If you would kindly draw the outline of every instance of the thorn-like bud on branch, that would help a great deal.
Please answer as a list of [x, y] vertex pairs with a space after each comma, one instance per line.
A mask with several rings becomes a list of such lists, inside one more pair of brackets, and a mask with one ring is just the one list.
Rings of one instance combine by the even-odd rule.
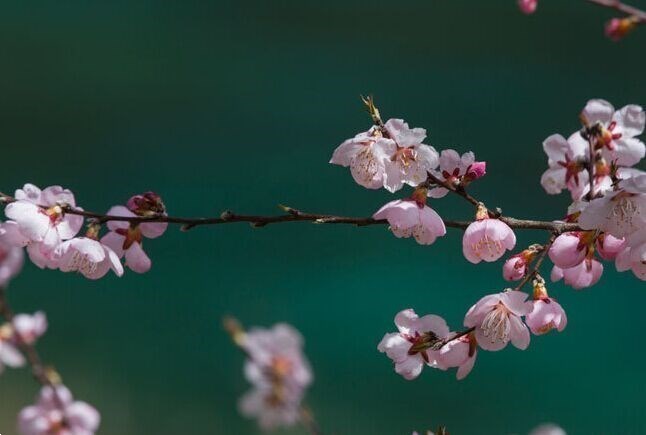
[[283, 211], [286, 213], [293, 215], [298, 215], [300, 214], [299, 210], [293, 208], [282, 204], [278, 204], [278, 207]]
[[427, 199], [428, 189], [425, 185], [419, 185], [414, 191], [411, 196], [411, 199], [416, 202], [417, 206], [421, 208], [423, 208], [426, 204]]
[[374, 103], [374, 98], [371, 96], [366, 97], [360, 96], [369, 113], [374, 123], [380, 126], [384, 124], [380, 116], [379, 110], [377, 108]]
[[58, 372], [55, 368], [51, 366], [48, 366], [44, 368], [43, 374], [46, 379], [52, 384], [54, 385], [58, 385], [62, 384], [62, 378]]
[[545, 284], [545, 279], [539, 274], [537, 272], [533, 281], [533, 296], [534, 300], [538, 300], [550, 298], [549, 297]]
[[240, 322], [235, 318], [231, 316], [225, 316], [223, 319], [223, 326], [225, 330], [230, 336], [236, 345], [242, 346], [246, 337], [246, 334]]
[[489, 218], [489, 214], [488, 210], [484, 204], [485, 203], [479, 202], [476, 207], [476, 214], [475, 216], [476, 220], [480, 220], [487, 219]]
[[233, 212], [229, 210], [226, 210], [221, 213], [220, 218], [225, 221], [229, 220], [234, 216]]
[[628, 33], [636, 27], [639, 22], [638, 18], [634, 16], [619, 18], [614, 18], [608, 21], [605, 26], [605, 35], [612, 40], [616, 42], [620, 40]]

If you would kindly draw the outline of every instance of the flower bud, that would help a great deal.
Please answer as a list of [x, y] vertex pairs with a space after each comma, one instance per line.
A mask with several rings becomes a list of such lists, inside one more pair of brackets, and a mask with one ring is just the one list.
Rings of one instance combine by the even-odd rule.
[[127, 203], [127, 208], [138, 216], [149, 216], [162, 215], [166, 213], [166, 208], [160, 196], [154, 192], [149, 191], [141, 194], [132, 196]]
[[539, 0], [518, 0], [518, 6], [521, 11], [525, 14], [530, 14], [534, 13], [537, 7], [538, 1]]
[[621, 39], [636, 26], [637, 20], [633, 17], [627, 17], [625, 18], [614, 18], [608, 21], [605, 26], [605, 35], [612, 40], [616, 42]]
[[468, 183], [482, 177], [486, 174], [486, 162], [475, 162], [469, 166], [464, 177], [464, 182]]

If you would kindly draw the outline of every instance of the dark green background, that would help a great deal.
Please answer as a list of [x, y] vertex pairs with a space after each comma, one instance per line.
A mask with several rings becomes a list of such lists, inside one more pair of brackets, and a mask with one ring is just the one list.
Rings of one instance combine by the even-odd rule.
[[[552, 132], [568, 135], [578, 127], [577, 114], [588, 98], [603, 97], [617, 105], [646, 103], [644, 83], [646, 29], [640, 29], [617, 45], [604, 38], [601, 26], [612, 14], [579, 0], [543, 0], [535, 17], [521, 16], [513, 1], [297, 1], [69, 2], [4, 2], [0, 12], [0, 129], [2, 152], [1, 190], [9, 192], [27, 182], [72, 188], [83, 207], [101, 212], [143, 190], [159, 191], [173, 215], [215, 215], [228, 208], [243, 213], [275, 213], [278, 202], [307, 210], [367, 216], [392, 197], [384, 191], [368, 191], [354, 184], [348, 170], [326, 164], [338, 142], [370, 126], [358, 94], [374, 93], [384, 116], [404, 117], [413, 126], [427, 127], [431, 145], [472, 151], [488, 162], [488, 175], [474, 186], [473, 193], [510, 215], [550, 219], [562, 216], [568, 198], [545, 196], [538, 181], [547, 161], [540, 142]], [[459, 231], [453, 230], [430, 248], [394, 238], [384, 227], [364, 228], [294, 224], [255, 229], [242, 224], [180, 232], [175, 228], [144, 246], [154, 261], [151, 273], [91, 282], [78, 275], [39, 270], [30, 264], [9, 290], [17, 311], [45, 310], [52, 324], [40, 347], [46, 360], [56, 364], [72, 391], [102, 411], [102, 434], [256, 434], [256, 424], [237, 415], [236, 400], [248, 389], [242, 375], [242, 358], [219, 327], [222, 314], [234, 313], [246, 324], [266, 325], [287, 320], [301, 330], [317, 378], [307, 397], [327, 434], [403, 434], [444, 423], [456, 434], [521, 434], [542, 421], [557, 421], [572, 434], [645, 434], [643, 320], [644, 284], [610, 264], [597, 287], [578, 292], [559, 284], [549, 288], [568, 311], [570, 323], [564, 333], [532, 338], [530, 349], [481, 353], [475, 369], [465, 381], [457, 382], [453, 374], [428, 370], [414, 383], [402, 380], [375, 347], [398, 310], [412, 306], [420, 313], [441, 313], [457, 329], [467, 308], [481, 296], [504, 287], [499, 264], [470, 265], [461, 255]], [[10, 370], [0, 378], [0, 433], [13, 434], [16, 414], [38, 391], [25, 370]], [[473, 210], [453, 197], [432, 203], [445, 218], [468, 218]], [[543, 232], [519, 234], [519, 246], [545, 239]]]

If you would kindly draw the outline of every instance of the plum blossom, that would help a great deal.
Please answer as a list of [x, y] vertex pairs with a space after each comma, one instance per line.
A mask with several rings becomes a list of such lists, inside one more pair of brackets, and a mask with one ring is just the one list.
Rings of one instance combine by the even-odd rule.
[[422, 143], [426, 136], [426, 130], [422, 128], [409, 128], [408, 124], [401, 119], [389, 119], [384, 126], [385, 132], [393, 142], [387, 151], [383, 161], [385, 173], [384, 180], [384, 187], [391, 192], [399, 190], [406, 184], [416, 187], [427, 179], [427, 173], [437, 167], [439, 163], [439, 157], [437, 151], [432, 147]]
[[100, 415], [97, 410], [87, 403], [79, 401], [74, 401], [71, 392], [63, 385], [47, 386], [42, 387], [36, 404], [23, 408], [18, 417], [18, 430], [23, 435], [49, 435], [53, 434], [68, 435], [93, 435], [98, 429], [100, 422]]
[[431, 348], [441, 340], [447, 339], [450, 333], [445, 320], [435, 315], [427, 315], [420, 317], [411, 309], [407, 309], [398, 313], [395, 317], [395, 323], [399, 332], [385, 334], [376, 348], [393, 360], [396, 372], [409, 381], [419, 376], [424, 365], [436, 368], [445, 369], [439, 360], [439, 351]]
[[[439, 179], [447, 182], [452, 185], [459, 185], [466, 186], [472, 181], [485, 175], [486, 171], [486, 162], [476, 162], [475, 157], [473, 152], [464, 153], [461, 157], [453, 148], [441, 151], [439, 159], [439, 171], [431, 171]], [[435, 198], [440, 198], [445, 196], [450, 191], [443, 187], [436, 187], [428, 191], [429, 196]]]
[[533, 260], [538, 252], [543, 248], [539, 245], [531, 245], [530, 247], [517, 254], [512, 256], [506, 260], [503, 266], [503, 276], [506, 281], [514, 281], [521, 280], [528, 272], [529, 265]]
[[497, 219], [487, 217], [486, 209], [479, 205], [479, 210], [475, 221], [468, 226], [463, 236], [463, 253], [466, 259], [472, 263], [477, 264], [483, 260], [487, 262], [492, 262], [497, 260], [503, 256], [506, 250], [512, 250], [516, 243], [516, 237], [512, 229], [505, 223]]
[[302, 351], [303, 339], [297, 330], [286, 324], [278, 324], [270, 329], [253, 328], [242, 335], [241, 345], [248, 357], [245, 366], [245, 377], [254, 386], [239, 402], [240, 412], [247, 417], [256, 418], [261, 428], [270, 429], [281, 426], [290, 426], [296, 423], [300, 417], [299, 410], [305, 389], [312, 381], [312, 373], [308, 362]]
[[62, 242], [56, 249], [55, 255], [59, 269], [64, 272], [78, 272], [87, 278], [92, 279], [98, 279], [106, 275], [111, 268], [117, 276], [122, 276], [124, 271], [118, 256], [111, 248], [92, 238], [88, 237], [79, 237]]
[[586, 164], [588, 149], [588, 143], [581, 136], [579, 132], [575, 132], [567, 140], [562, 136], [558, 134], [551, 135], [543, 141], [543, 148], [548, 157], [548, 164], [549, 168], [544, 172], [541, 178], [541, 184], [548, 194], [557, 194], [566, 188], [572, 192], [573, 200], [579, 199], [581, 192], [586, 184], [588, 184], [587, 173], [584, 169]]
[[561, 305], [554, 299], [549, 297], [533, 300], [533, 309], [525, 318], [526, 324], [535, 335], [541, 335], [555, 329], [560, 332], [567, 326], [567, 317], [565, 312]]
[[76, 208], [75, 198], [72, 192], [59, 186], [50, 186], [41, 191], [38, 187], [31, 184], [25, 184], [24, 188], [16, 190], [15, 195], [16, 201], [7, 205], [5, 209], [5, 215], [17, 225], [18, 234], [13, 234], [11, 239], [20, 246], [27, 246], [27, 250], [31, 260], [38, 266], [42, 268], [55, 268], [56, 264], [52, 258], [53, 251], [62, 241], [73, 238], [79, 231], [83, 224], [83, 217], [63, 212], [65, 206]]
[[643, 229], [632, 234], [626, 241], [624, 249], [617, 255], [615, 264], [618, 271], [623, 271], [632, 270], [635, 276], [641, 280], [646, 280], [646, 230]]
[[26, 361], [19, 349], [19, 343], [32, 344], [41, 336], [44, 334], [47, 328], [47, 320], [45, 314], [40, 311], [32, 315], [24, 314], [18, 314], [14, 316], [11, 322], [0, 325], [0, 374], [3, 370], [5, 365], [13, 368], [22, 367]]
[[474, 366], [477, 355], [477, 343], [473, 332], [448, 341], [440, 350], [439, 361], [440, 366], [447, 368], [457, 367], [456, 378], [461, 381], [470, 373]]
[[517, 1], [519, 9], [525, 14], [532, 14], [536, 11], [538, 3], [538, 0], [519, 0]]
[[609, 161], [616, 161], [617, 165], [632, 166], [639, 162], [646, 155], [646, 145], [635, 137], [643, 133], [646, 120], [646, 114], [640, 105], [626, 105], [617, 112], [609, 102], [599, 99], [589, 100], [580, 115], [587, 130], [596, 137], [596, 148], [600, 149], [604, 158]]
[[[162, 235], [167, 228], [168, 224], [164, 222], [147, 222], [136, 224], [131, 224], [125, 221], [108, 221], [107, 225], [110, 231], [101, 239], [101, 243], [107, 246], [120, 258], [126, 257], [125, 265], [135, 272], [140, 273], [145, 273], [151, 268], [151, 261], [142, 248], [143, 238], [156, 238]], [[133, 217], [138, 215], [123, 206], [114, 206], [108, 211], [108, 215], [114, 216]]]
[[516, 290], [512, 290], [485, 296], [469, 309], [464, 320], [464, 326], [475, 329], [475, 337], [479, 346], [486, 350], [496, 351], [505, 347], [510, 340], [516, 348], [523, 350], [528, 347], [530, 340], [530, 335], [526, 325], [522, 322], [521, 317], [532, 311], [533, 307], [531, 302], [526, 301], [527, 294]]
[[0, 287], [5, 287], [9, 284], [10, 280], [16, 276], [21, 271], [24, 261], [24, 252], [22, 248], [12, 244], [5, 240], [6, 229], [4, 228], [3, 224], [0, 224]]
[[424, 204], [412, 199], [408, 200], [395, 200], [386, 204], [377, 211], [373, 216], [374, 220], [386, 219], [390, 225], [390, 229], [395, 236], [401, 238], [407, 238], [413, 236], [419, 244], [430, 245], [439, 237], [446, 235], [446, 228], [442, 219], [433, 209]]
[[608, 193], [602, 197], [592, 200], [589, 204], [581, 213], [578, 220], [581, 227], [588, 230], [600, 230], [608, 233], [618, 238], [622, 238], [646, 226], [646, 173], [623, 180], [618, 183], [618, 190]]
[[373, 126], [370, 130], [358, 134], [353, 138], [346, 140], [335, 150], [329, 163], [335, 164], [350, 168], [351, 173], [355, 181], [362, 186], [371, 189], [377, 189], [382, 187], [384, 183], [385, 168], [384, 161], [396, 147], [394, 141], [388, 138], [384, 138], [381, 129], [377, 126]]
[[597, 259], [587, 259], [574, 267], [563, 269], [556, 265], [553, 268], [551, 274], [551, 280], [555, 282], [563, 279], [566, 284], [576, 289], [580, 289], [592, 286], [598, 282], [603, 272], [603, 265]]

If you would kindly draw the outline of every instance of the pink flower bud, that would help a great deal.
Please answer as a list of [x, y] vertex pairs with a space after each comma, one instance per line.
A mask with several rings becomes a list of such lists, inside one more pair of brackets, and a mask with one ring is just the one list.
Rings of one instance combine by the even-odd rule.
[[149, 191], [138, 195], [132, 196], [127, 203], [127, 208], [138, 216], [146, 216], [164, 214], [166, 213], [166, 208], [160, 196], [154, 192]]
[[476, 180], [476, 179], [480, 178], [486, 174], [486, 162], [475, 162], [470, 165], [467, 171], [465, 178], [470, 181]]
[[525, 14], [530, 14], [534, 13], [537, 7], [538, 1], [539, 0], [518, 0], [518, 6], [521, 11]]
[[608, 21], [605, 26], [605, 35], [609, 38], [614, 41], [618, 41], [622, 38], [635, 27], [636, 21], [631, 17], [626, 18], [614, 18]]

